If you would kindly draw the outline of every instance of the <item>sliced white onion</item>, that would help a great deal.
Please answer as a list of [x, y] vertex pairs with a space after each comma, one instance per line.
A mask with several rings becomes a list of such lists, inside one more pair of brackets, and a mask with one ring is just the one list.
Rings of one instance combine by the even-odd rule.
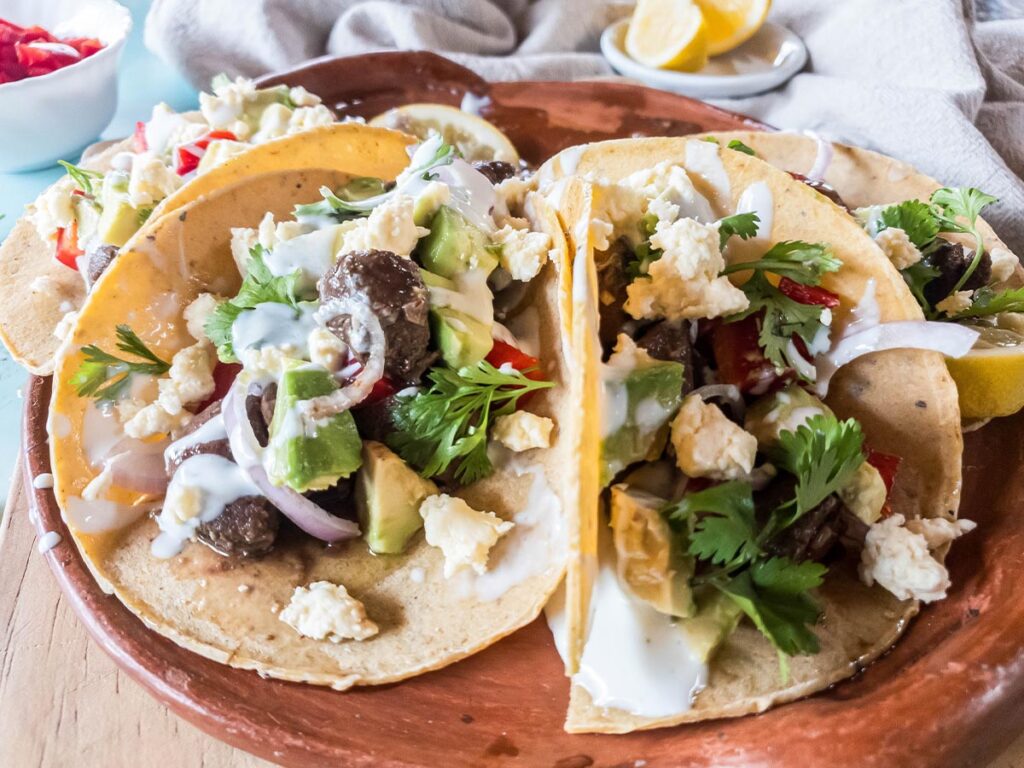
[[807, 177], [813, 180], [823, 181], [828, 168], [831, 163], [833, 157], [834, 151], [832, 143], [824, 139], [819, 135], [812, 131], [804, 131], [805, 134], [814, 139], [816, 143], [816, 156], [813, 165], [807, 172]]
[[236, 391], [237, 387], [232, 387], [223, 403], [224, 418], [234, 459], [245, 470], [264, 496], [299, 528], [313, 537], [328, 542], [334, 542], [358, 537], [361, 533], [359, 527], [355, 522], [331, 515], [322, 508], [292, 489], [276, 486], [271, 483], [261, 463], [261, 449], [256, 439], [246, 413], [244, 400]]
[[745, 403], [738, 387], [730, 384], [708, 384], [693, 390], [692, 394], [697, 395], [706, 401], [711, 398], [721, 398], [727, 402], [734, 414], [738, 419], [742, 420], [745, 412]]
[[829, 352], [817, 358], [818, 377], [816, 384], [817, 393], [822, 397], [826, 395], [832, 377], [838, 369], [861, 356], [878, 351], [897, 349], [917, 349], [935, 351], [952, 358], [959, 358], [968, 353], [974, 345], [979, 335], [977, 331], [958, 324], [928, 321], [900, 321], [880, 324], [841, 337]]
[[131, 440], [135, 445], [129, 450], [125, 450], [124, 441], [118, 444], [122, 447], [121, 452], [114, 452], [104, 463], [110, 470], [112, 484], [128, 490], [148, 494], [164, 494], [168, 484], [163, 452], [167, 445], [167, 441], [137, 444], [139, 441]]
[[301, 413], [305, 421], [313, 424], [357, 405], [369, 395], [374, 385], [383, 377], [386, 349], [386, 339], [378, 318], [366, 304], [349, 298], [327, 301], [316, 312], [316, 320], [324, 326], [332, 319], [345, 315], [350, 318], [351, 325], [349, 343], [353, 350], [366, 354], [367, 358], [360, 373], [346, 385], [326, 395], [304, 401], [300, 405]]

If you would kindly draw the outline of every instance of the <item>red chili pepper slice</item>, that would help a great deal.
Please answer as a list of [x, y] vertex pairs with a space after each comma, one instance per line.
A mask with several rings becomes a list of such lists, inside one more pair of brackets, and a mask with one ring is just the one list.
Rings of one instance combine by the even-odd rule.
[[753, 315], [735, 322], [721, 323], [712, 332], [712, 347], [720, 379], [723, 383], [735, 385], [745, 394], [763, 395], [778, 388], [794, 378], [794, 372], [788, 370], [781, 373], [764, 355], [759, 344], [759, 318]]
[[507, 363], [514, 369], [523, 373], [525, 377], [536, 381], [543, 380], [544, 376], [538, 359], [507, 343], [495, 339], [491, 350], [484, 359], [496, 368], [498, 368]]
[[69, 268], [78, 271], [77, 259], [85, 253], [78, 245], [78, 224], [76, 219], [72, 219], [71, 224], [67, 227], [57, 229], [56, 236], [56, 251], [55, 255], [58, 261]]
[[137, 121], [133, 135], [133, 151], [136, 153], [140, 153], [145, 152], [148, 148], [148, 143], [146, 137], [146, 124], [142, 121]]
[[866, 457], [866, 461], [878, 471], [886, 487], [887, 498], [882, 510], [882, 516], [887, 517], [892, 514], [892, 510], [889, 499], [899, 467], [902, 461], [902, 457], [885, 453], [868, 448]]
[[796, 302], [807, 305], [816, 305], [832, 309], [840, 306], [840, 300], [837, 295], [823, 288], [801, 284], [786, 277], [782, 277], [779, 282], [778, 287], [781, 293]]
[[198, 150], [206, 150], [212, 140], [238, 140], [233, 132], [223, 130], [212, 131], [188, 145], [178, 147], [177, 153], [178, 157], [176, 172], [183, 177], [196, 169], [204, 152]]

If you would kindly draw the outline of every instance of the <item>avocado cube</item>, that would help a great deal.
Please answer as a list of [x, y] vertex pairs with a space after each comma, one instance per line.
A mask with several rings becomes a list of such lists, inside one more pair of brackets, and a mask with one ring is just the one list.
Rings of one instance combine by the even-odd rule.
[[696, 615], [691, 618], [679, 620], [676, 625], [687, 638], [689, 648], [701, 663], [706, 663], [720, 646], [734, 631], [743, 614], [741, 607], [733, 599], [713, 587], [705, 586], [699, 588], [695, 596], [697, 608]]
[[446, 278], [451, 278], [471, 268], [482, 268], [489, 274], [498, 264], [498, 258], [487, 249], [488, 242], [485, 234], [466, 220], [464, 216], [450, 206], [442, 206], [430, 222], [430, 234], [420, 241], [417, 250], [421, 263], [429, 271]]
[[602, 486], [609, 484], [619, 472], [634, 463], [660, 454], [667, 436], [669, 423], [681, 405], [684, 366], [676, 362], [653, 360], [643, 366], [633, 369], [622, 377], [606, 378], [605, 385], [606, 420], [616, 427], [604, 439], [602, 446]]
[[363, 536], [370, 550], [377, 554], [399, 554], [405, 549], [410, 539], [424, 524], [419, 512], [419, 506], [426, 497], [439, 493], [436, 485], [418, 474], [397, 455], [380, 442], [366, 441], [363, 446], [363, 464], [356, 478], [356, 504]]
[[484, 359], [493, 347], [493, 340], [490, 328], [483, 323], [466, 314], [447, 307], [435, 307], [430, 310], [431, 333], [444, 361], [451, 367], [456, 369], [474, 365]]
[[126, 199], [118, 199], [105, 206], [99, 220], [97, 234], [101, 242], [119, 247], [123, 246], [128, 240], [140, 227], [140, 214], [139, 210], [131, 206]]
[[361, 442], [352, 414], [346, 411], [333, 415], [317, 426], [315, 432], [306, 434], [297, 406], [300, 402], [331, 393], [339, 386], [327, 371], [317, 366], [303, 366], [285, 371], [280, 378], [274, 414], [271, 422], [267, 472], [272, 483], [279, 486], [283, 485], [300, 493], [328, 488], [358, 469], [361, 464]]

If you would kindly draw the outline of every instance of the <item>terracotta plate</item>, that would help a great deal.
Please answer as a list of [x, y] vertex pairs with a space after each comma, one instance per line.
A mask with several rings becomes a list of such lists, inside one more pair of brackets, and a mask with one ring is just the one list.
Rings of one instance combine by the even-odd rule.
[[[494, 765], [581, 768], [592, 766], [770, 765], [775, 766], [981, 766], [1024, 728], [1024, 468], [1021, 436], [1024, 416], [998, 421], [966, 437], [963, 515], [978, 522], [980, 528], [955, 546], [949, 562], [955, 587], [949, 599], [925, 610], [892, 652], [858, 676], [826, 693], [757, 716], [623, 736], [568, 736], [561, 729], [569, 689], [546, 628], [540, 620], [473, 658], [399, 685], [343, 693], [265, 679], [203, 659], [146, 630], [120, 603], [97, 588], [68, 536], [51, 491], [33, 489], [31, 477], [50, 470], [45, 428], [51, 381], [35, 377], [28, 390], [24, 431], [28, 488], [38, 532], [61, 531], [65, 540], [46, 555], [63, 591], [91, 634], [125, 671], [178, 713], [209, 733], [249, 752], [289, 765], [376, 766]], [[427, 100], [459, 104], [466, 90], [491, 99], [483, 114], [506, 130], [528, 160], [535, 163], [561, 148], [581, 141], [635, 134], [666, 134], [750, 126], [752, 121], [680, 97], [628, 85], [604, 83], [486, 83], [464, 69], [430, 54], [378, 54], [317, 63], [274, 77], [273, 81], [306, 86], [343, 114], [371, 116], [398, 103]]]

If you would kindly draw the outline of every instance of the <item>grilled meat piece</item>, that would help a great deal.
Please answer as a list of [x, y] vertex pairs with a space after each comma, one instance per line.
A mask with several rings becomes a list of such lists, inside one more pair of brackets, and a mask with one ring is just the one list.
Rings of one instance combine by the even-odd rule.
[[595, 254], [598, 280], [599, 337], [606, 356], [613, 349], [618, 335], [633, 319], [624, 309], [630, 279], [626, 271], [627, 260], [631, 258], [632, 254], [627, 243], [621, 240], [612, 244], [608, 251], [602, 254]]
[[802, 182], [827, 198], [842, 208], [849, 212], [849, 208], [842, 199], [838, 193], [832, 186], [820, 179], [813, 179], [798, 173], [790, 172], [790, 175], [795, 179]]
[[[428, 294], [417, 265], [414, 261], [387, 251], [371, 250], [345, 253], [320, 281], [319, 290], [321, 302], [345, 298], [365, 303], [380, 322], [386, 341], [385, 374], [393, 380], [412, 383], [419, 379], [431, 359], [427, 348], [430, 338], [428, 323]], [[349, 345], [355, 357], [365, 364], [366, 354], [361, 348], [361, 338], [350, 339], [351, 322], [349, 317], [343, 315], [328, 321], [328, 328]]]
[[847, 519], [843, 513], [844, 507], [837, 495], [832, 494], [790, 526], [782, 531], [767, 543], [766, 548], [770, 554], [800, 562], [807, 560], [820, 561], [825, 558], [845, 533], [847, 528]]
[[492, 161], [481, 161], [473, 163], [473, 167], [488, 179], [492, 184], [496, 185], [516, 175], [516, 167], [506, 161], [494, 160]]
[[[232, 460], [231, 452], [228, 439], [226, 437], [222, 439], [189, 445], [176, 454], [165, 456], [165, 468], [168, 478], [172, 477], [177, 468], [186, 460], [193, 456], [203, 454], [215, 454]], [[177, 437], [179, 440], [196, 431], [204, 424], [221, 413], [221, 401], [216, 401], [194, 417]]]
[[324, 490], [305, 493], [306, 498], [319, 506], [333, 516], [354, 520], [358, 517], [355, 505], [354, 490], [354, 480], [350, 478], [341, 478], [335, 485]]
[[272, 548], [280, 526], [280, 512], [263, 496], [246, 496], [238, 499], [226, 506], [221, 514], [209, 522], [201, 523], [195, 532], [199, 540], [222, 555], [246, 558], [258, 557], [267, 554]]
[[695, 385], [695, 352], [690, 337], [690, 323], [684, 320], [677, 321], [661, 320], [647, 327], [636, 341], [637, 345], [646, 350], [651, 357], [661, 360], [681, 363], [684, 367], [684, 378], [682, 395], [692, 391]]
[[87, 281], [90, 289], [96, 282], [118, 254], [119, 250], [118, 246], [108, 245], [102, 245], [90, 252], [87, 266]]
[[395, 396], [389, 396], [371, 404], [358, 406], [351, 411], [357, 426], [360, 437], [364, 440], [373, 440], [379, 442], [386, 442], [388, 436], [396, 429], [391, 414], [397, 403]]
[[[924, 286], [924, 297], [932, 304], [936, 304], [948, 296], [969, 267], [973, 259], [973, 253], [965, 251], [961, 244], [939, 239], [940, 247], [927, 256], [926, 263], [941, 273]], [[975, 270], [962, 287], [962, 290], [975, 290], [988, 284], [991, 278], [991, 259], [988, 253], [984, 252]]]

